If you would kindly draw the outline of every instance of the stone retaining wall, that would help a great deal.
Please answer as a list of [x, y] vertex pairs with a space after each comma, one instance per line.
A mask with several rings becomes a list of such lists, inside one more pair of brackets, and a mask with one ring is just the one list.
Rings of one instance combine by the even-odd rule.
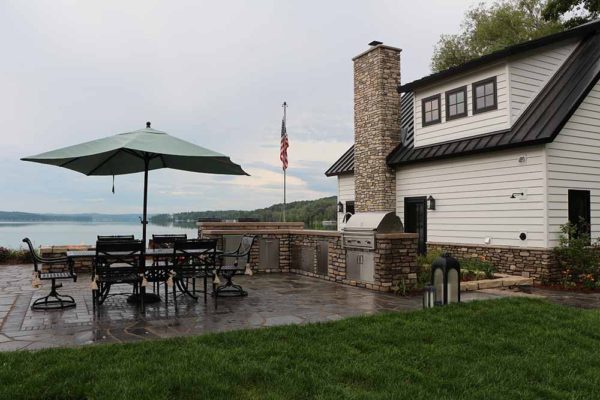
[[559, 280], [561, 276], [560, 271], [556, 262], [552, 249], [538, 248], [529, 248], [505, 246], [489, 246], [427, 242], [428, 251], [436, 250], [449, 253], [458, 258], [468, 258], [483, 257], [494, 265], [498, 272], [532, 278], [538, 282], [555, 282]]
[[[88, 245], [65, 245], [61, 246], [44, 246], [40, 247], [40, 256], [43, 258], [53, 258], [66, 257], [67, 251], [86, 250], [93, 250], [95, 247]], [[74, 265], [75, 272], [87, 272], [91, 271], [92, 264], [92, 260], [78, 259]], [[61, 269], [66, 270], [68, 266], [52, 265], [53, 270]], [[45, 264], [41, 266], [43, 271], [47, 271], [50, 267]]]

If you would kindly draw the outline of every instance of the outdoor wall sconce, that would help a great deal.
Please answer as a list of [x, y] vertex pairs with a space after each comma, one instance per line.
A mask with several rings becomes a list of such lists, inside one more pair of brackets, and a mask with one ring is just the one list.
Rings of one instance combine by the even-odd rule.
[[441, 257], [439, 257], [432, 263], [431, 272], [431, 284], [434, 289], [435, 305], [442, 305], [460, 302], [460, 263], [448, 253], [444, 253]]
[[519, 196], [521, 197], [524, 196], [524, 192], [515, 192], [517, 193], [512, 193], [510, 197], [512, 199], [518, 198], [516, 197]]
[[338, 202], [337, 204], [338, 210], [339, 213], [343, 213], [344, 211], [344, 206], [342, 202]]
[[436, 203], [434, 198], [430, 195], [427, 199], [427, 209], [430, 210], [435, 210], [436, 208]]

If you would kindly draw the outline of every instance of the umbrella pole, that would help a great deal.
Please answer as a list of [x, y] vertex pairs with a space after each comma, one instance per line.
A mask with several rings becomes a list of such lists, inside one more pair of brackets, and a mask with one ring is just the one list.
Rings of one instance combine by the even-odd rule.
[[[144, 193], [143, 216], [142, 222], [143, 228], [143, 243], [140, 269], [141, 273], [145, 273], [146, 253], [146, 242], [147, 236], [146, 227], [148, 222], [147, 219], [147, 207], [148, 185], [148, 174], [150, 157], [146, 154], [144, 157], [145, 168], [144, 173]], [[132, 294], [128, 299], [129, 303], [141, 303], [142, 312], [144, 312], [144, 304], [153, 303], [160, 301], [160, 297], [153, 293], [146, 293], [145, 287], [141, 286], [139, 294]]]
[[144, 187], [143, 210], [143, 218], [142, 222], [143, 226], [143, 233], [144, 253], [145, 256], [145, 250], [147, 243], [146, 244], [147, 238], [147, 232], [146, 228], [148, 223], [147, 218], [147, 208], [148, 186], [148, 180], [149, 160], [149, 156], [145, 154], [144, 161], [145, 165], [144, 176]]

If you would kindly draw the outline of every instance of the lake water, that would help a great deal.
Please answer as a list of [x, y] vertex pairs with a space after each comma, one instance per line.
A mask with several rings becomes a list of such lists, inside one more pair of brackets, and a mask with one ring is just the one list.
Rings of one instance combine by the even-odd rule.
[[[140, 223], [118, 223], [112, 222], [108, 223], [78, 222], [40, 222], [32, 223], [10, 222], [0, 222], [0, 246], [17, 249], [26, 245], [21, 241], [25, 237], [29, 237], [36, 248], [41, 245], [95, 244], [97, 235], [133, 235], [140, 240], [142, 236], [142, 227]], [[149, 224], [147, 228], [147, 235], [149, 239], [154, 234], [187, 234], [189, 238], [197, 238], [197, 229], [190, 227], [169, 226]]]

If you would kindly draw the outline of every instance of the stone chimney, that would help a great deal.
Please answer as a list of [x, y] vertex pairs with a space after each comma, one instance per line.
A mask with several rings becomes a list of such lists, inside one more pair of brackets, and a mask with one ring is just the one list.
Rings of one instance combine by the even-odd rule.
[[373, 41], [370, 49], [353, 58], [354, 66], [354, 128], [355, 136], [354, 159], [355, 193], [355, 212], [387, 212], [396, 210], [395, 171], [387, 166], [386, 157], [400, 141], [400, 95], [397, 90], [400, 80], [400, 49], [384, 45], [380, 42]]

